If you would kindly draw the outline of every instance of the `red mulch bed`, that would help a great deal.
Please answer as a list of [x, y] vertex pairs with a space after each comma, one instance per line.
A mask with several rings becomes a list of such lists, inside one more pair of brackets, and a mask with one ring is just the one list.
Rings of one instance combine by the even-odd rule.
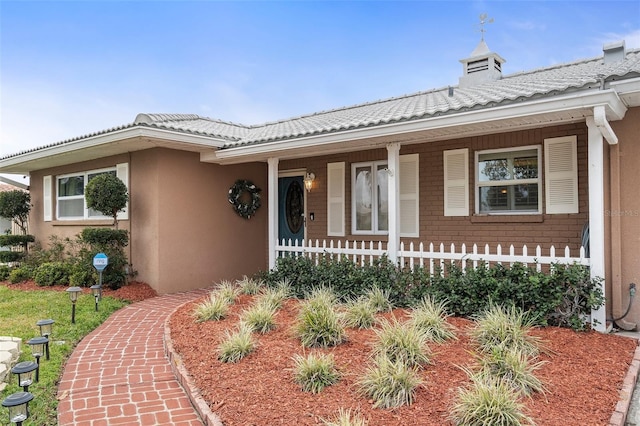
[[[472, 348], [466, 333], [473, 323], [463, 318], [449, 318], [450, 322], [458, 328], [459, 341], [432, 346], [434, 364], [421, 371], [425, 385], [417, 390], [414, 404], [391, 410], [371, 408], [374, 402], [358, 395], [355, 383], [368, 364], [373, 331], [348, 329], [348, 343], [323, 351], [332, 353], [343, 376], [339, 382], [317, 394], [303, 392], [292, 380], [292, 355], [308, 353], [292, 335], [291, 328], [298, 311], [298, 301], [288, 300], [277, 314], [277, 328], [268, 334], [256, 336], [259, 343], [257, 350], [236, 364], [226, 364], [217, 360], [217, 346], [226, 331], [238, 325], [239, 315], [254, 299], [250, 296], [241, 296], [224, 321], [196, 323], [191, 315], [197, 301], [182, 306], [170, 318], [171, 334], [174, 346], [205, 400], [226, 426], [243, 425], [319, 425], [323, 419], [333, 418], [340, 407], [361, 413], [371, 425], [399, 426], [404, 425], [446, 425], [448, 413], [458, 388], [469, 383], [465, 374], [459, 367], [472, 363]], [[538, 426], [576, 425], [582, 426], [607, 424], [619, 398], [619, 390], [632, 359], [637, 344], [635, 340], [618, 336], [549, 327], [532, 331], [546, 342], [549, 354], [539, 356], [547, 363], [537, 372], [547, 389], [546, 394], [523, 399], [527, 412]], [[407, 314], [402, 310], [396, 310], [389, 314], [401, 318]]]
[[[110, 296], [115, 298], [132, 302], [136, 302], [157, 296], [157, 292], [147, 284], [142, 282], [131, 282], [126, 285], [116, 290], [112, 290], [107, 288], [103, 288], [103, 295]], [[4, 282], [0, 282], [0, 284], [12, 289], [21, 290], [39, 290], [66, 291], [69, 287], [67, 286], [46, 286], [48, 287], [39, 286], [33, 281], [29, 281], [13, 284], [6, 281]], [[82, 288], [83, 293], [91, 294], [91, 290], [88, 288]]]

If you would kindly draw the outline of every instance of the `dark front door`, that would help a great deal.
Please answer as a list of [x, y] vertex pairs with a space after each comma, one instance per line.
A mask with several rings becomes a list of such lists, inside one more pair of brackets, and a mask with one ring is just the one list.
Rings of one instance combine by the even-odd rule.
[[279, 241], [285, 239], [288, 244], [289, 238], [295, 244], [296, 240], [300, 246], [304, 238], [304, 189], [302, 176], [296, 176], [292, 177], [285, 177], [279, 178], [278, 188], [279, 192], [279, 207], [278, 211], [279, 223]]

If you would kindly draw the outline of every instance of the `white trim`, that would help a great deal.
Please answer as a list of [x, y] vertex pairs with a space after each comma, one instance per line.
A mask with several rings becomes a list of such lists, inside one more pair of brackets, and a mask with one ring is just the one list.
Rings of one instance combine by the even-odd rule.
[[[468, 147], [463, 149], [447, 150], [443, 151], [443, 167], [444, 171], [443, 175], [444, 183], [444, 216], [469, 216], [469, 162]], [[457, 160], [454, 164], [451, 160]]]
[[577, 137], [574, 135], [562, 137], [544, 139], [544, 144], [545, 162], [544, 166], [545, 174], [545, 212], [548, 214], [574, 214], [579, 212], [578, 187], [577, 142]]
[[268, 263], [269, 269], [273, 269], [276, 265], [276, 259], [277, 255], [276, 250], [278, 235], [278, 171], [279, 158], [272, 158], [267, 159], [268, 167], [268, 251]]
[[337, 162], [333, 163], [327, 163], [327, 236], [344, 236], [346, 231], [345, 202], [345, 162]]
[[[386, 166], [386, 170], [390, 170], [387, 159], [386, 160], [374, 161], [351, 163], [351, 235], [388, 235], [390, 230], [379, 230], [378, 215], [378, 193], [377, 189], [379, 185], [377, 175], [379, 166]], [[371, 229], [367, 230], [360, 230], [356, 229], [356, 216], [357, 210], [355, 205], [356, 201], [356, 169], [360, 167], [370, 167], [372, 179], [371, 198]], [[392, 213], [388, 208], [388, 220]], [[388, 227], [391, 225], [388, 221]]]
[[387, 205], [388, 229], [388, 244], [389, 260], [396, 265], [398, 251], [400, 240], [400, 172], [400, 143], [389, 143], [387, 146], [387, 185], [388, 198]]
[[[420, 228], [419, 224], [420, 184], [419, 161], [419, 154], [409, 154], [405, 155], [400, 155], [400, 182], [399, 195], [400, 215], [399, 219], [400, 225], [400, 237], [415, 238], [419, 237]], [[415, 190], [410, 192], [407, 188], [407, 181], [405, 174], [409, 172], [409, 168], [413, 169], [410, 172], [414, 175], [415, 179], [411, 184]], [[413, 228], [416, 232], [403, 232], [403, 223], [407, 229], [406, 218], [413, 218], [413, 222], [409, 227]], [[413, 204], [414, 208], [411, 212], [407, 207], [407, 204]]]
[[46, 222], [52, 221], [53, 216], [52, 211], [52, 175], [47, 175], [43, 177], [43, 220]]

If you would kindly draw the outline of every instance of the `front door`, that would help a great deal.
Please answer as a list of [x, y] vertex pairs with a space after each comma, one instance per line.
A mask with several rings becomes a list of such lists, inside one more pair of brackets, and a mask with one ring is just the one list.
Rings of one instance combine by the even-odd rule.
[[278, 237], [280, 242], [285, 239], [288, 245], [289, 238], [294, 245], [296, 241], [300, 246], [304, 238], [304, 227], [305, 223], [304, 208], [304, 189], [302, 176], [293, 176], [291, 177], [281, 177], [278, 182], [279, 198], [279, 207], [278, 211], [279, 223], [278, 227], [279, 233]]

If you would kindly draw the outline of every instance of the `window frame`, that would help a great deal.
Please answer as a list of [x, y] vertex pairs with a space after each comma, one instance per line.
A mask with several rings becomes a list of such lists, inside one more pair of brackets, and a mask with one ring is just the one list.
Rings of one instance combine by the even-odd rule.
[[[543, 214], [543, 201], [544, 193], [543, 182], [542, 145], [538, 144], [536, 145], [530, 145], [497, 149], [479, 150], [474, 153], [475, 168], [474, 183], [475, 215], [539, 215]], [[510, 153], [511, 158], [515, 158], [518, 152], [531, 150], [536, 150], [537, 164], [537, 178], [491, 181], [481, 182], [479, 178], [480, 168], [480, 156], [495, 154]], [[490, 211], [480, 211], [480, 188], [484, 187], [501, 186], [514, 186], [523, 184], [536, 184], [538, 187], [538, 197], [537, 210], [512, 210]]]
[[379, 224], [378, 195], [378, 191], [372, 191], [372, 198], [371, 202], [372, 206], [376, 206], [376, 208], [372, 210], [371, 229], [367, 230], [360, 230], [356, 229], [357, 222], [356, 217], [356, 168], [369, 167], [374, 171], [373, 176], [372, 188], [378, 188], [377, 170], [381, 166], [388, 167], [388, 161], [384, 160], [379, 161], [373, 161], [353, 163], [351, 165], [351, 231], [352, 235], [389, 235], [389, 230], [378, 230]]
[[[95, 215], [91, 215], [91, 210], [87, 206], [86, 200], [84, 192], [89, 180], [89, 176], [112, 172], [117, 176], [117, 166], [112, 167], [97, 169], [65, 174], [56, 176], [55, 182], [56, 200], [56, 220], [64, 221], [83, 220], [103, 220], [110, 219], [110, 217], [101, 214]], [[83, 177], [83, 195], [64, 196], [60, 197], [60, 180], [65, 178], [76, 177], [80, 176]], [[60, 216], [60, 201], [73, 200], [78, 200], [83, 199], [83, 216]]]

